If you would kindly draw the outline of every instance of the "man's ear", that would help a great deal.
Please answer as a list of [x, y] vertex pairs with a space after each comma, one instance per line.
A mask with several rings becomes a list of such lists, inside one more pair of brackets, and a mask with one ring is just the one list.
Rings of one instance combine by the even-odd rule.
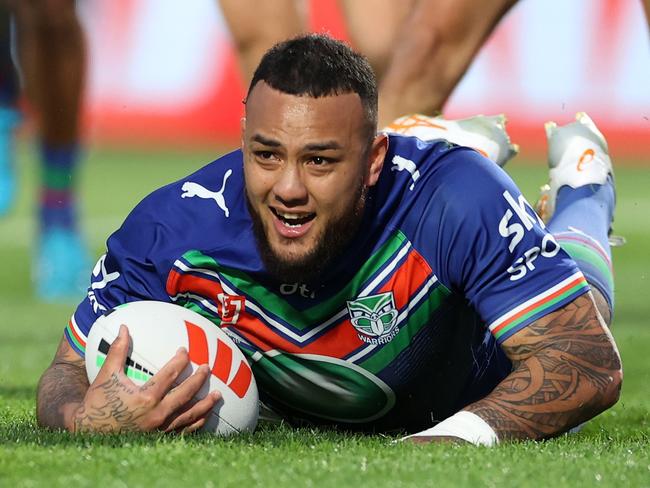
[[241, 136], [240, 141], [242, 152], [244, 148], [244, 137], [246, 126], [246, 117], [242, 117], [240, 120], [240, 130]]
[[374, 186], [378, 180], [383, 167], [385, 157], [388, 150], [388, 145], [389, 141], [386, 134], [380, 133], [374, 139], [367, 158], [368, 169], [364, 183], [368, 187]]

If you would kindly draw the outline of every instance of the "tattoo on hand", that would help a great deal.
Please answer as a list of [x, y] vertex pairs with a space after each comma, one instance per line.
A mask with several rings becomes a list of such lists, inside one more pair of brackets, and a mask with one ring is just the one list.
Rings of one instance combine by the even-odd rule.
[[93, 389], [102, 390], [102, 401], [96, 405], [81, 407], [75, 418], [75, 432], [85, 431], [108, 432], [128, 432], [142, 430], [137, 421], [148, 411], [143, 407], [131, 407], [121, 398], [125, 395], [136, 395], [136, 390], [121, 381], [117, 374], [113, 373], [111, 377], [103, 383], [90, 387]]

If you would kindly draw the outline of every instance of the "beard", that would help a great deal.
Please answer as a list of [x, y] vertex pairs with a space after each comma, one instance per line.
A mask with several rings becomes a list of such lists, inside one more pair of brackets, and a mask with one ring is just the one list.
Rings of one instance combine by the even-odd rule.
[[329, 223], [316, 239], [314, 247], [299, 257], [289, 258], [279, 255], [273, 250], [265, 231], [261, 216], [252, 206], [247, 198], [248, 209], [251, 216], [256, 243], [267, 272], [276, 279], [284, 283], [312, 283], [323, 275], [336, 258], [340, 256], [358, 231], [364, 212], [367, 190], [366, 185], [360, 185], [357, 191], [352, 206], [345, 213]]

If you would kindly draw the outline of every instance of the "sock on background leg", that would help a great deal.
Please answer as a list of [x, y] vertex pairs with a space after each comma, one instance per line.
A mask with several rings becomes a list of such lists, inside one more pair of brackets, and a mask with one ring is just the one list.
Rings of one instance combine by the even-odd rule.
[[43, 144], [41, 148], [42, 172], [42, 185], [40, 190], [39, 217], [39, 238], [34, 270], [34, 277], [38, 297], [48, 301], [80, 300], [88, 282], [88, 273], [90, 262], [89, 255], [84, 242], [78, 230], [77, 208], [75, 199], [76, 187], [76, 170], [79, 157], [79, 149], [77, 145], [54, 147]]
[[613, 218], [615, 203], [615, 194], [612, 180], [609, 176], [605, 185], [590, 184], [575, 188], [568, 186], [561, 187], [557, 193], [555, 211], [547, 227], [562, 247], [576, 262], [590, 284], [598, 289], [604, 295], [613, 313], [614, 303], [614, 284], [610, 245], [608, 241], [608, 235]]
[[76, 169], [78, 158], [78, 147], [74, 145], [54, 148], [42, 144], [40, 153], [42, 173], [40, 193], [39, 222], [41, 230], [45, 232], [53, 228], [67, 229], [75, 231], [77, 222], [75, 201]]

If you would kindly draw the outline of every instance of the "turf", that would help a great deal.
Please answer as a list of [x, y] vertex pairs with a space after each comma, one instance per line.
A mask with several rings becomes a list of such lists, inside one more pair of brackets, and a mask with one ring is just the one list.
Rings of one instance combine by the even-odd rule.
[[[30, 257], [34, 231], [32, 212], [37, 171], [31, 153], [21, 152], [21, 194], [14, 212], [0, 221], [0, 402], [0, 486], [169, 486], [182, 484], [194, 486], [433, 486], [650, 486], [650, 377], [647, 355], [650, 349], [648, 251], [650, 247], [650, 168], [621, 166], [617, 167], [618, 199], [616, 232], [627, 236], [628, 244], [614, 252], [617, 309], [613, 330], [624, 360], [625, 376], [622, 398], [615, 407], [588, 424], [581, 433], [541, 443], [504, 444], [492, 449], [450, 445], [412, 446], [391, 443], [392, 438], [351, 436], [333, 432], [266, 426], [251, 435], [226, 440], [203, 435], [169, 437], [160, 435], [78, 436], [40, 430], [35, 426], [34, 399], [38, 377], [49, 362], [74, 304], [42, 304], [33, 297], [30, 282]], [[206, 152], [183, 154], [111, 150], [89, 153], [80, 182], [84, 204], [83, 221], [93, 252], [101, 254], [106, 236], [117, 227], [130, 208], [152, 188], [184, 175], [211, 158]], [[509, 170], [531, 201], [546, 172], [543, 163], [512, 163]]]

